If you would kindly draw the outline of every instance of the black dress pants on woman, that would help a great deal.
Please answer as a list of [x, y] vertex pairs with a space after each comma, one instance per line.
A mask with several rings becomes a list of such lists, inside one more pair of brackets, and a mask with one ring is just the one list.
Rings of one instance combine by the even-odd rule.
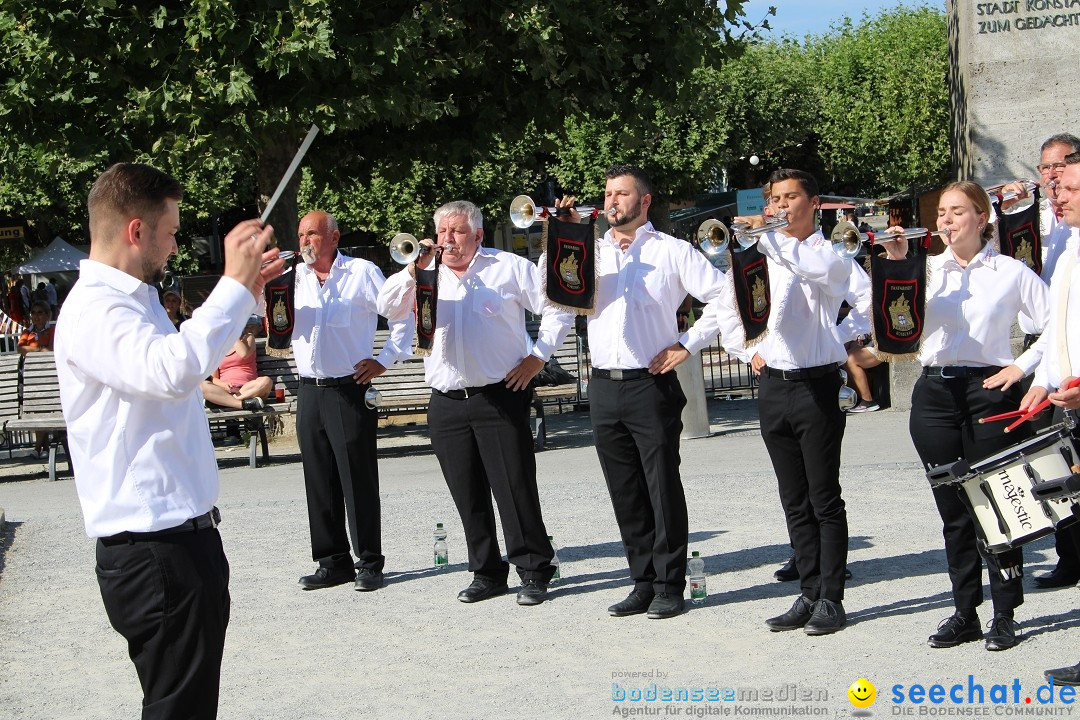
[[[1020, 385], [1014, 385], [1004, 392], [998, 389], [987, 390], [982, 387], [983, 377], [947, 378], [922, 376], [917, 382], [913, 392], [909, 423], [912, 440], [925, 468], [947, 464], [962, 458], [972, 462], [986, 458], [1029, 436], [1031, 431], [1023, 427], [1006, 435], [1000, 423], [978, 424], [978, 418], [1016, 409], [1022, 398]], [[943, 524], [943, 533], [954, 602], [957, 611], [974, 610], [983, 600], [982, 567], [974, 517], [962, 497], [963, 489], [958, 485], [941, 485], [932, 490]], [[1022, 570], [1022, 550], [1018, 548], [1001, 553], [982, 553], [988, 568], [994, 613], [1010, 615], [1023, 601]]]

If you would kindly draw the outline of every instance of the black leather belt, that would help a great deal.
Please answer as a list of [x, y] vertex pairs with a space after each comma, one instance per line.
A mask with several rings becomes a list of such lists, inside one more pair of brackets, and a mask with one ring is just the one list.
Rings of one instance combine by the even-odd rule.
[[473, 396], [501, 389], [507, 389], [504, 382], [499, 381], [485, 386], [473, 387], [443, 391], [433, 388], [433, 392], [441, 396], [457, 400], [463, 400]]
[[765, 366], [761, 369], [761, 374], [770, 377], [791, 381], [802, 381], [821, 378], [837, 371], [841, 364], [839, 363], [831, 363], [829, 364], [807, 368], [788, 370], [783, 370], [772, 368]]
[[335, 378], [326, 378], [300, 377], [300, 384], [311, 385], [319, 387], [334, 387], [351, 384], [356, 384], [356, 380], [352, 375]]
[[145, 532], [123, 532], [99, 539], [105, 544], [110, 545], [140, 541], [152, 540], [171, 535], [196, 532], [217, 527], [221, 521], [220, 510], [215, 506], [211, 511], [173, 527], [155, 531]]
[[593, 378], [604, 379], [618, 381], [627, 381], [640, 379], [653, 376], [648, 369], [593, 369], [591, 374]]
[[922, 371], [923, 376], [928, 377], [949, 379], [985, 378], [993, 375], [999, 372], [1002, 368], [994, 366], [981, 367], [961, 366], [925, 366]]

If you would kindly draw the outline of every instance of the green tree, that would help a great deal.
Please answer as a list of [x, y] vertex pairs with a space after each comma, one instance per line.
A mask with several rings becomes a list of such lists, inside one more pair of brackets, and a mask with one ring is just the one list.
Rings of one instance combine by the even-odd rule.
[[[0, 0], [0, 36], [6, 51], [0, 62], [4, 93], [0, 106], [0, 130], [6, 159], [20, 155], [13, 149], [28, 146], [41, 156], [69, 158], [80, 162], [144, 158], [161, 166], [187, 168], [186, 177], [210, 185], [192, 194], [208, 203], [245, 202], [240, 190], [222, 193], [222, 187], [253, 182], [262, 203], [268, 199], [310, 123], [324, 129], [307, 161], [317, 185], [341, 184], [344, 173], [364, 187], [400, 180], [416, 168], [446, 175], [455, 167], [477, 167], [499, 143], [515, 143], [534, 127], [542, 134], [562, 126], [564, 117], [580, 113], [632, 115], [630, 88], [642, 88], [651, 98], [677, 100], [681, 79], [706, 63], [714, 62], [734, 47], [731, 29], [740, 27], [741, 0], [645, 0], [630, 7], [597, 8], [583, 0], [529, 6], [499, 5], [477, 0], [365, 3], [316, 0], [195, 0], [189, 3], [135, 4], [108, 0], [19, 2]], [[297, 177], [271, 219], [285, 245], [295, 244]], [[215, 183], [194, 168], [216, 157]], [[20, 204], [10, 208], [39, 219], [39, 207]], [[43, 175], [42, 167], [17, 166], [14, 174]]]
[[808, 57], [816, 70], [815, 101], [821, 113], [814, 129], [820, 137], [820, 154], [835, 184], [845, 184], [865, 195], [892, 193], [912, 185], [943, 183], [949, 172], [947, 31], [944, 14], [936, 9], [899, 7], [872, 17], [865, 15], [857, 27], [847, 18], [826, 35], [811, 39], [807, 49]]

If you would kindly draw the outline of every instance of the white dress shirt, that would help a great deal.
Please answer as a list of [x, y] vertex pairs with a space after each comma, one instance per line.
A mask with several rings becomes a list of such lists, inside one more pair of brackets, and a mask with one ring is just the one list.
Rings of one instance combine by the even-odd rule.
[[848, 293], [845, 299], [851, 308], [850, 313], [837, 325], [837, 333], [841, 342], [845, 344], [871, 332], [871, 321], [872, 287], [870, 277], [859, 263], [853, 259], [849, 261], [852, 266], [848, 280]]
[[[692, 353], [711, 343], [719, 331], [717, 302], [724, 288], [723, 275], [690, 243], [660, 232], [648, 222], [637, 229], [633, 243], [623, 252], [609, 230], [599, 242], [597, 259], [598, 275], [595, 313], [588, 317], [589, 345], [593, 367], [601, 369], [646, 369], [654, 357], [667, 347], [679, 342]], [[694, 326], [679, 336], [676, 313], [688, 293], [707, 304]]]
[[217, 498], [220, 481], [199, 385], [216, 369], [238, 338], [256, 304], [253, 295], [239, 283], [224, 276], [202, 306], [177, 331], [159, 301], [156, 290], [127, 273], [92, 260], [80, 262], [80, 278], [73, 287], [56, 326], [55, 348], [61, 400], [86, 532], [91, 537], [110, 536], [124, 531], [143, 532], [171, 528], [211, 510]]
[[[1033, 378], [1033, 386], [1040, 386], [1052, 392], [1060, 388], [1066, 377], [1080, 377], [1080, 333], [1075, 328], [1080, 321], [1080, 261], [1076, 262], [1070, 273], [1066, 273], [1068, 264], [1063, 256], [1051, 281], [1049, 312], [1049, 317], [1045, 330], [1032, 349], [1037, 349], [1042, 352], [1042, 358]], [[1066, 314], [1066, 318], [1069, 323], [1069, 331], [1065, 336], [1071, 368], [1062, 368], [1057, 348], [1058, 338], [1059, 311], [1058, 294], [1065, 283], [1070, 285]], [[1065, 252], [1080, 257], [1080, 243], [1073, 242]]]
[[819, 229], [803, 241], [779, 232], [766, 233], [758, 240], [758, 248], [768, 259], [768, 266], [771, 306], [768, 322], [768, 332], [756, 346], [745, 348], [742, 325], [735, 307], [733, 291], [729, 290], [723, 327], [723, 343], [725, 350], [747, 362], [759, 353], [768, 367], [784, 370], [803, 369], [844, 362], [847, 357], [836, 323], [842, 301], [848, 296], [851, 274], [857, 271], [850, 260], [837, 256]]
[[1031, 319], [1037, 332], [1043, 332], [1049, 313], [1047, 284], [1022, 262], [1000, 254], [988, 243], [963, 269], [948, 246], [944, 252], [927, 260], [927, 298], [919, 359], [923, 366], [963, 366], [976, 367], [1017, 365], [1027, 374], [1038, 364], [1040, 353], [1035, 345], [1013, 360], [1010, 337], [1013, 320], [1020, 311]]
[[297, 263], [294, 303], [295, 317], [292, 345], [299, 374], [304, 377], [321, 378], [339, 378], [354, 374], [355, 364], [372, 357], [373, 345], [379, 313], [387, 317], [390, 336], [376, 360], [387, 368], [401, 358], [408, 357], [413, 328], [407, 311], [388, 316], [378, 310], [377, 299], [385, 280], [377, 266], [366, 260], [346, 257], [338, 252], [325, 283], [321, 285], [314, 271], [304, 263]]
[[[480, 247], [461, 278], [443, 264], [439, 266], [435, 335], [431, 355], [424, 357], [426, 382], [435, 390], [445, 391], [484, 386], [501, 381], [530, 354], [544, 361], [562, 344], [573, 321], [573, 314], [556, 308], [547, 302], [541, 272], [535, 264], [513, 253]], [[406, 268], [388, 278], [379, 295], [378, 306], [382, 314], [405, 312], [411, 317], [415, 302], [415, 281]], [[534, 344], [525, 328], [525, 310], [542, 316], [537, 340]]]

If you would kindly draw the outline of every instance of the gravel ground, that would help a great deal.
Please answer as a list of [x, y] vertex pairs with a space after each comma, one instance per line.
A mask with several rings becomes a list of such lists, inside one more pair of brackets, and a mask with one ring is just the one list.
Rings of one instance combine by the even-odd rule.
[[[296, 578], [311, 571], [301, 470], [294, 448], [278, 443], [273, 466], [251, 470], [243, 462], [243, 451], [222, 455], [221, 529], [232, 568], [232, 619], [226, 644], [219, 718], [581, 718], [641, 715], [691, 717], [718, 715], [821, 716], [980, 712], [992, 715], [1071, 711], [1071, 705], [1038, 703], [1043, 669], [1078, 661], [1077, 590], [1031, 591], [1018, 614], [1026, 639], [1010, 652], [989, 653], [978, 642], [935, 651], [925, 639], [952, 610], [938, 518], [907, 432], [907, 413], [885, 412], [849, 417], [842, 474], [851, 533], [847, 630], [815, 639], [800, 632], [770, 633], [762, 620], [787, 609], [797, 593], [796, 584], [775, 582], [771, 575], [790, 553], [773, 475], [756, 427], [756, 403], [737, 400], [711, 404], [712, 437], [683, 442], [683, 478], [690, 507], [691, 546], [707, 560], [708, 602], [670, 621], [607, 617], [607, 606], [624, 598], [631, 584], [584, 413], [567, 413], [550, 418], [549, 448], [538, 456], [541, 498], [549, 531], [560, 545], [563, 577], [543, 606], [518, 607], [513, 594], [468, 606], [454, 597], [469, 582], [460, 523], [421, 428], [397, 429], [380, 436], [384, 545], [388, 586], [375, 593], [356, 593], [348, 586], [303, 593]], [[142, 694], [122, 640], [108, 625], [93, 574], [93, 543], [84, 536], [73, 481], [17, 480], [9, 462], [0, 473], [0, 505], [7, 509], [8, 527], [0, 539], [0, 718], [135, 718]], [[893, 686], [944, 685], [976, 683], [985, 687], [987, 705], [894, 703]], [[449, 528], [450, 568], [439, 572], [431, 567], [432, 527], [439, 520]], [[877, 686], [878, 700], [868, 711], [854, 711], [846, 688], [861, 677]], [[1047, 571], [1054, 561], [1050, 539], [1027, 546], [1028, 571]], [[1008, 685], [1008, 704], [990, 704], [992, 685]], [[635, 701], [637, 691], [650, 698], [654, 683], [661, 700]], [[702, 700], [674, 699], [702, 687]]]

